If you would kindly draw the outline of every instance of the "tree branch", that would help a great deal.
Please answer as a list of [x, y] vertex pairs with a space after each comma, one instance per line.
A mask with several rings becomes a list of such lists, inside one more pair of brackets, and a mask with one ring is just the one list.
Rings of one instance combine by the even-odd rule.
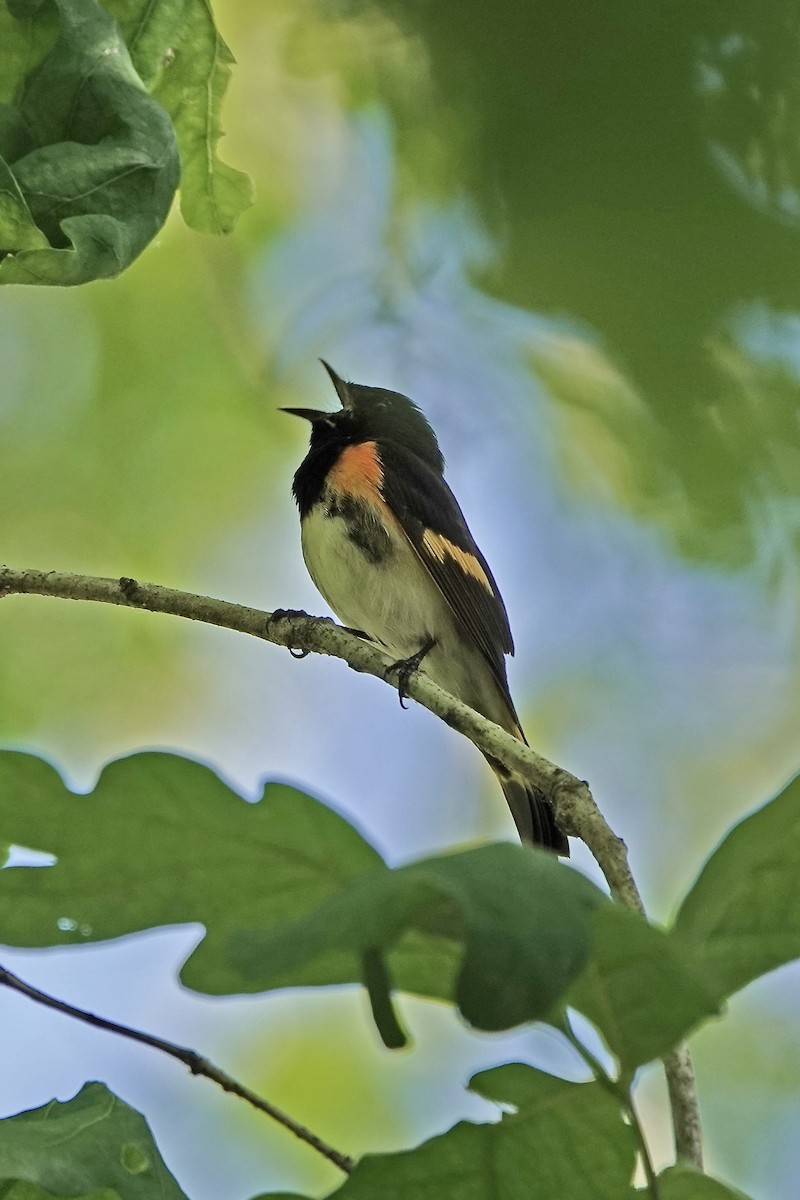
[[663, 1061], [668, 1089], [673, 1124], [676, 1158], [679, 1162], [685, 1162], [702, 1171], [703, 1167], [703, 1153], [702, 1130], [696, 1081], [690, 1047], [685, 1042], [679, 1044]]
[[[303, 612], [278, 610], [274, 613], [127, 578], [115, 579], [0, 567], [0, 595], [29, 594], [104, 603], [173, 615], [244, 633], [295, 651], [313, 652], [342, 659], [354, 670], [386, 680], [391, 660], [380, 648], [325, 618], [312, 617]], [[408, 695], [504, 765], [529, 780], [552, 799], [560, 827], [568, 834], [582, 839], [596, 858], [614, 894], [624, 903], [642, 912], [642, 903], [628, 865], [625, 843], [614, 835], [596, 805], [587, 784], [556, 765], [439, 687], [420, 670], [412, 674], [405, 689]]]
[[[354, 670], [390, 682], [389, 658], [374, 644], [324, 618], [315, 618], [303, 612], [279, 610], [274, 613], [127, 578], [116, 579], [0, 567], [0, 595], [28, 594], [98, 602], [173, 615], [244, 633], [303, 654], [311, 652], [340, 658]], [[481, 750], [543, 791], [551, 799], [559, 826], [566, 834], [581, 838], [595, 858], [613, 894], [622, 904], [644, 915], [644, 905], [629, 867], [626, 844], [614, 834], [594, 801], [588, 784], [556, 765], [439, 687], [421, 671], [414, 671], [405, 687], [405, 693], [475, 744]], [[665, 1060], [678, 1157], [702, 1169], [699, 1109], [689, 1050], [683, 1045]]]
[[0, 984], [14, 990], [35, 1002], [90, 1025], [154, 1048], [183, 1063], [193, 1075], [203, 1076], [213, 1081], [225, 1091], [237, 1095], [272, 1118], [295, 1136], [317, 1151], [345, 1173], [350, 1173], [355, 1165], [353, 1160], [327, 1144], [314, 1133], [240, 1083], [195, 1051], [106, 1019], [62, 1001], [35, 988], [0, 966]]

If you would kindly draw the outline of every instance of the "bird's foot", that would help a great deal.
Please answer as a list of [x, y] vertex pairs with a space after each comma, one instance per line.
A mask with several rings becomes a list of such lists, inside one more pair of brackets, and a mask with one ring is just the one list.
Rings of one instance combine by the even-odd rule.
[[420, 649], [408, 658], [399, 660], [389, 665], [384, 672], [387, 679], [395, 673], [397, 677], [398, 692], [401, 708], [407, 708], [405, 701], [407, 695], [407, 690], [410, 679], [413, 673], [418, 670], [427, 655], [436, 644], [436, 639], [431, 637], [423, 643]]
[[[273, 611], [267, 619], [268, 626], [286, 619], [303, 618], [308, 618], [309, 614], [302, 610], [288, 609], [280, 608]], [[298, 659], [305, 658], [310, 652], [303, 648], [288, 646], [289, 652], [292, 657]]]
[[269, 622], [277, 622], [285, 619], [302, 618], [306, 618], [310, 615], [303, 610], [278, 608], [273, 611], [268, 618]]

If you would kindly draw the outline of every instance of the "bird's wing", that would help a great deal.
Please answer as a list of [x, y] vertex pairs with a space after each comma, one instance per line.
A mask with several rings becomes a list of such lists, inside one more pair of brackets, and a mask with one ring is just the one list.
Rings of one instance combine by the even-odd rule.
[[394, 443], [385, 443], [379, 447], [384, 469], [381, 489], [384, 499], [400, 523], [412, 546], [449, 605], [456, 618], [485, 658], [513, 712], [506, 676], [504, 656], [515, 651], [505, 606], [489, 567], [474, 540], [453, 494], [444, 479], [413, 454]]

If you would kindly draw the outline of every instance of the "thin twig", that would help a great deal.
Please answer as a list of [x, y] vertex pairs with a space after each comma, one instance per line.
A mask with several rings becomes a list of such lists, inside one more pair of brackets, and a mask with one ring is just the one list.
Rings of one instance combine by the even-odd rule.
[[154, 1048], [183, 1063], [193, 1075], [203, 1076], [213, 1081], [225, 1091], [238, 1096], [269, 1116], [298, 1138], [314, 1149], [345, 1173], [351, 1173], [355, 1165], [353, 1160], [327, 1144], [314, 1133], [240, 1083], [195, 1051], [101, 1017], [51, 996], [28, 984], [0, 965], [0, 984], [18, 992], [31, 1000], [96, 1028], [103, 1029]]
[[620, 1080], [615, 1078], [606, 1071], [603, 1065], [581, 1041], [574, 1032], [568, 1017], [565, 1013], [564, 1019], [560, 1026], [562, 1032], [569, 1042], [589, 1068], [599, 1085], [614, 1097], [627, 1114], [638, 1145], [638, 1150], [646, 1180], [648, 1192], [651, 1200], [659, 1200], [660, 1192], [659, 1181], [654, 1168], [644, 1132], [638, 1117], [630, 1089]]
[[[182, 617], [254, 636], [301, 654], [312, 652], [341, 658], [354, 670], [390, 681], [389, 658], [375, 645], [330, 621], [295, 611], [277, 611], [273, 613], [124, 577], [116, 579], [0, 567], [0, 595], [30, 594], [111, 604]], [[411, 674], [404, 692], [474, 743], [478, 748], [543, 791], [552, 801], [559, 827], [567, 834], [582, 839], [594, 856], [614, 896], [624, 905], [644, 916], [642, 899], [629, 867], [625, 843], [615, 835], [595, 803], [587, 783], [554, 764], [442, 689], [420, 670]], [[702, 1170], [699, 1106], [691, 1060], [687, 1046], [679, 1046], [665, 1061], [678, 1158]]]

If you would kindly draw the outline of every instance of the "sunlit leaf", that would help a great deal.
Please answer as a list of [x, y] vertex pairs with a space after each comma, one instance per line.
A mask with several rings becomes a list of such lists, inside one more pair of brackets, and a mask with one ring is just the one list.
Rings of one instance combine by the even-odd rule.
[[145, 87], [150, 91], [163, 70], [169, 66], [171, 61], [171, 49], [178, 35], [188, 7], [192, 0], [104, 0], [104, 5], [117, 21], [122, 31], [134, 66]]
[[89, 1200], [187, 1200], [164, 1163], [144, 1118], [100, 1083], [87, 1083], [75, 1097], [67, 1102], [51, 1101], [42, 1107], [0, 1121], [0, 1193], [18, 1200], [40, 1200], [51, 1195]]
[[176, 35], [169, 48], [169, 64], [154, 89], [154, 94], [172, 116], [180, 148], [182, 171], [180, 190], [181, 211], [188, 225], [202, 232], [220, 234], [230, 232], [238, 218], [253, 202], [253, 183], [248, 175], [225, 164], [217, 157], [217, 144], [223, 133], [221, 125], [221, 106], [228, 83], [234, 58], [215, 26], [208, 0], [188, 0]]
[[248, 175], [223, 163], [217, 155], [217, 145], [222, 135], [221, 110], [234, 62], [233, 56], [218, 31], [208, 0], [109, 0], [107, 6], [120, 22], [135, 66], [147, 87], [171, 115], [180, 147], [182, 170], [180, 190], [181, 211], [188, 225], [202, 232], [218, 234], [231, 232], [239, 216], [253, 203], [253, 183]]

